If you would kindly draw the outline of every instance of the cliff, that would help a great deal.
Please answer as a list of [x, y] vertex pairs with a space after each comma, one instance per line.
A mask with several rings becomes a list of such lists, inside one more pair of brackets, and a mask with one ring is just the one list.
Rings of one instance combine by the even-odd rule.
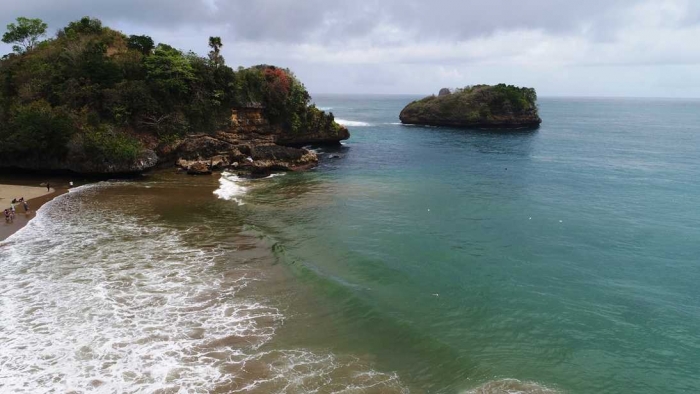
[[[253, 155], [263, 168], [306, 169], [314, 162], [312, 153], [294, 148], [310, 144], [336, 144], [349, 137], [348, 130], [334, 122], [333, 115], [322, 111], [310, 104], [311, 98], [304, 86], [290, 70], [267, 65], [235, 70], [226, 65], [220, 53], [221, 39], [210, 37], [211, 52], [207, 58], [163, 44], [155, 45], [151, 37], [135, 35], [128, 36], [104, 26], [98, 19], [82, 18], [59, 30], [56, 36], [0, 58], [0, 167], [44, 171], [66, 171], [95, 174], [139, 173], [157, 165], [174, 165], [179, 158], [210, 159], [223, 153], [237, 160], [234, 148], [246, 154], [245, 161]], [[216, 155], [208, 155], [205, 148], [223, 135], [232, 145], [211, 150]]]
[[349, 133], [346, 128], [338, 125], [331, 120], [290, 134], [280, 126], [271, 124], [264, 115], [264, 108], [239, 108], [232, 111], [230, 127], [215, 133], [193, 134], [169, 144], [162, 144], [154, 148], [163, 162], [167, 164], [175, 162], [177, 166], [191, 174], [206, 174], [212, 171], [226, 168], [247, 173], [253, 176], [267, 176], [273, 171], [302, 171], [313, 167], [319, 162], [315, 152], [299, 147], [308, 144], [336, 144], [341, 140], [349, 138]]
[[528, 88], [521, 88], [510, 85], [499, 84], [494, 86], [478, 85], [453, 92], [443, 88], [438, 96], [430, 96], [408, 104], [401, 112], [399, 117], [402, 123], [407, 124], [477, 128], [512, 129], [521, 128], [537, 128], [541, 122], [536, 103], [537, 96], [534, 89]]

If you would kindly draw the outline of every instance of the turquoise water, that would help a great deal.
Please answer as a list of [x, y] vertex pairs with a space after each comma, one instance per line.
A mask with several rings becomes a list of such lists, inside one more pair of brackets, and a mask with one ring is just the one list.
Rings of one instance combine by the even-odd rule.
[[0, 393], [74, 392], [87, 393], [483, 393], [694, 393], [700, 391], [699, 193], [700, 101], [584, 99], [540, 99], [543, 127], [534, 131], [500, 132], [401, 126], [396, 118], [409, 96], [332, 96], [315, 98], [351, 128], [352, 138], [339, 148], [320, 148], [321, 165], [312, 171], [247, 181], [230, 174], [194, 178], [165, 169], [139, 179], [85, 184], [45, 204], [25, 227], [0, 244]]
[[460, 392], [494, 380], [514, 378], [567, 392], [582, 393], [616, 393], [697, 392], [700, 388], [700, 267], [699, 151], [700, 101], [542, 98], [539, 103], [543, 125], [538, 131], [500, 132], [400, 126], [396, 116], [411, 97], [327, 97], [316, 97], [316, 102], [350, 125], [352, 137], [341, 149], [320, 151], [327, 158], [316, 172], [279, 177], [245, 195], [251, 220], [281, 241], [276, 250], [300, 280], [320, 299], [316, 318], [333, 326], [297, 335], [298, 346], [329, 348], [340, 353], [371, 354], [380, 369], [396, 371], [406, 385], [417, 392]]

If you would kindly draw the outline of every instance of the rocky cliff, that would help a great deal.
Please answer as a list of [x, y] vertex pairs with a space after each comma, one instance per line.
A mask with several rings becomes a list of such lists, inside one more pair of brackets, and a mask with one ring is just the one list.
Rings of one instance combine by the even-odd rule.
[[485, 85], [479, 85], [451, 92], [447, 89], [441, 89], [439, 96], [430, 96], [408, 104], [401, 112], [399, 117], [402, 123], [407, 124], [479, 128], [514, 129], [521, 128], [534, 128], [539, 126], [541, 122], [536, 103], [536, 94], [534, 89], [501, 84], [493, 86]]
[[316, 153], [298, 146], [313, 144], [337, 144], [342, 140], [350, 138], [347, 129], [332, 122], [292, 133], [279, 126], [272, 125], [265, 119], [263, 108], [239, 108], [232, 111], [230, 128], [211, 134], [192, 134], [174, 143], [158, 146], [156, 150], [162, 164], [167, 166], [172, 163], [191, 174], [207, 174], [214, 170], [230, 169], [256, 176], [265, 176], [274, 171], [297, 171], [312, 168], [319, 162]]

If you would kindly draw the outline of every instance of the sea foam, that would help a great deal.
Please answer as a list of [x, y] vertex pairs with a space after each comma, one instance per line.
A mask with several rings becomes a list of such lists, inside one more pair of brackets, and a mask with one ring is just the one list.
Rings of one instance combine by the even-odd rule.
[[[210, 236], [197, 229], [183, 230], [164, 225], [150, 210], [135, 210], [139, 202], [125, 204], [129, 184], [104, 183], [76, 188], [44, 205], [34, 219], [0, 246], [0, 367], [0, 392], [17, 393], [58, 392], [108, 393], [125, 392], [361, 392], [365, 390], [379, 390], [383, 392], [406, 392], [395, 374], [378, 372], [355, 357], [300, 349], [261, 349], [274, 338], [285, 317], [275, 304], [258, 296], [252, 298], [240, 295], [241, 291], [265, 281], [265, 271], [250, 266], [240, 267], [230, 264], [238, 251], [210, 243], [194, 242], [198, 236]], [[100, 194], [104, 188], [117, 187], [125, 194]]]
[[371, 124], [366, 122], [348, 120], [337, 118], [334, 120], [339, 124], [350, 127], [366, 127], [371, 126]]
[[242, 198], [248, 190], [248, 188], [242, 185], [244, 180], [236, 175], [228, 172], [223, 172], [219, 180], [220, 187], [213, 192], [220, 198], [225, 200], [234, 201], [240, 205], [244, 205]]

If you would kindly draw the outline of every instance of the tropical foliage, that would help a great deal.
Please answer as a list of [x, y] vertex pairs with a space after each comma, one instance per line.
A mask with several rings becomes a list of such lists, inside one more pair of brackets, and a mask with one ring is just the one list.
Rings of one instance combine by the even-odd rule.
[[226, 65], [220, 51], [223, 44], [219, 36], [208, 39], [211, 51], [206, 58], [191, 52], [185, 52], [163, 43], [155, 44], [151, 37], [143, 35], [125, 35], [102, 25], [98, 19], [85, 17], [61, 29], [54, 38], [39, 41], [47, 26], [38, 19], [18, 18], [18, 23], [9, 25], [2, 41], [16, 43], [15, 53], [5, 55], [0, 62], [0, 155], [24, 155], [29, 150], [34, 154], [60, 156], [65, 154], [66, 146], [81, 145], [85, 151], [117, 158], [126, 158], [137, 154], [140, 141], [165, 141], [192, 132], [211, 132], [228, 127], [232, 108], [254, 106], [262, 108], [269, 121], [290, 132], [297, 132], [315, 124], [334, 124], [332, 117], [309, 105], [310, 97], [305, 88], [289, 70], [266, 65], [234, 70]]

